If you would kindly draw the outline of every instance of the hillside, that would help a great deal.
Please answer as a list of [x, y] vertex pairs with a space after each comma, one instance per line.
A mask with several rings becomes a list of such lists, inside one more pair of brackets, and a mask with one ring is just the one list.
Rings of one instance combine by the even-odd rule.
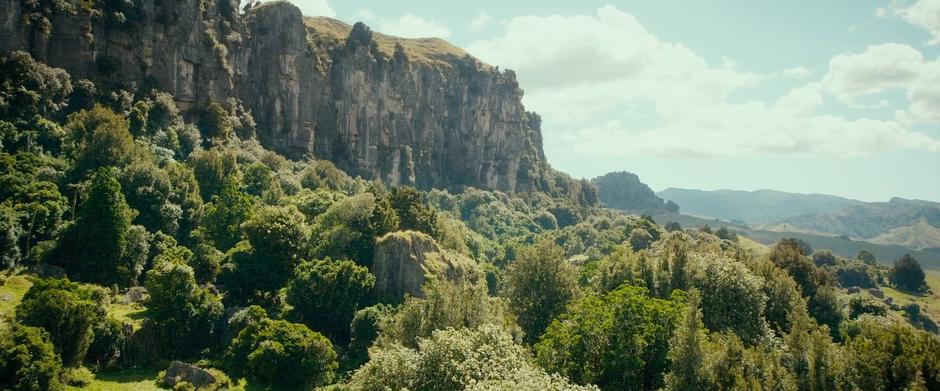
[[653, 192], [646, 184], [642, 183], [637, 175], [625, 171], [609, 173], [591, 180], [592, 184], [597, 188], [599, 198], [603, 206], [624, 211], [646, 211], [669, 210], [677, 213], [679, 206], [674, 203], [667, 203]]
[[846, 237], [883, 244], [901, 245], [917, 249], [924, 249], [940, 247], [940, 203], [894, 198], [887, 202], [860, 204], [838, 210], [792, 217], [761, 227], [768, 230], [779, 231], [793, 231]]
[[743, 222], [749, 224], [767, 224], [796, 216], [837, 210], [850, 206], [863, 204], [863, 202], [835, 196], [816, 194], [804, 194], [790, 193], [771, 190], [744, 191], [724, 190], [709, 191], [669, 188], [656, 194], [662, 198], [677, 203], [684, 213], [697, 216]]

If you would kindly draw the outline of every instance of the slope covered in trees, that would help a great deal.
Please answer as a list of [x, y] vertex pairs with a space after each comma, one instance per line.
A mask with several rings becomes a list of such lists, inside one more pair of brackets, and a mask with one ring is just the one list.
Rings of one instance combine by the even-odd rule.
[[[786, 238], [762, 255], [743, 248], [730, 231], [688, 230], [598, 206], [593, 185], [561, 176], [542, 177], [544, 184], [507, 193], [494, 188], [419, 189], [348, 174], [329, 160], [281, 156], [243, 129], [250, 112], [209, 105], [197, 115], [178, 107], [176, 97], [154, 85], [79, 80], [20, 51], [3, 54], [3, 82], [0, 86], [0, 245], [0, 281], [15, 307], [0, 321], [0, 389], [29, 390], [87, 386], [107, 372], [145, 369], [165, 372], [151, 380], [166, 388], [183, 389], [480, 390], [687, 390], [691, 389], [860, 390], [937, 389], [940, 385], [940, 347], [929, 312], [848, 292], [882, 286], [928, 293], [932, 288], [915, 258], [901, 258], [893, 270], [878, 268], [866, 253], [851, 261]], [[132, 7], [131, 3], [81, 2], [104, 10], [101, 22], [119, 29], [114, 7]], [[35, 24], [63, 11], [30, 2]], [[420, 284], [414, 294], [375, 289], [379, 283]]]

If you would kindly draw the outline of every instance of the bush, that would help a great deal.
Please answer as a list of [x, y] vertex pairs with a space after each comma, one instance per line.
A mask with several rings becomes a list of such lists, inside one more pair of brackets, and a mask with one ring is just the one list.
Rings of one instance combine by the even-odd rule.
[[320, 334], [312, 331], [304, 325], [280, 320], [270, 320], [265, 315], [260, 319], [255, 319], [247, 324], [232, 341], [225, 353], [225, 360], [234, 373], [247, 376], [250, 381], [277, 387], [308, 388], [328, 384], [334, 379], [334, 372], [338, 366], [335, 353], [329, 340]]
[[347, 260], [334, 261], [326, 259], [301, 264], [296, 270], [286, 289], [286, 302], [292, 306], [291, 314], [302, 323], [341, 339], [346, 339], [350, 324], [360, 301], [371, 289], [375, 282], [375, 278], [367, 269]]
[[900, 289], [917, 292], [927, 291], [929, 288], [926, 283], [924, 272], [917, 260], [909, 255], [904, 255], [896, 261], [889, 273], [889, 278], [890, 282]]
[[61, 390], [62, 386], [59, 381], [59, 377], [62, 370], [61, 364], [48, 334], [42, 328], [22, 326], [13, 326], [12, 330], [0, 332], [0, 389], [21, 390]]
[[538, 362], [550, 372], [563, 374], [578, 384], [594, 383], [604, 389], [631, 390], [644, 390], [657, 389], [663, 386], [663, 375], [668, 367], [667, 353], [671, 336], [681, 314], [682, 305], [679, 301], [651, 298], [646, 288], [625, 285], [603, 296], [590, 293], [572, 303], [564, 314], [552, 322], [535, 348]]

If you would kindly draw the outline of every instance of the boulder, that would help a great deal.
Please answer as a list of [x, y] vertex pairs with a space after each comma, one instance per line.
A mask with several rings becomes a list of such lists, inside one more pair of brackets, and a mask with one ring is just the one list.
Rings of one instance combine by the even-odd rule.
[[456, 280], [476, 275], [478, 266], [472, 259], [442, 250], [429, 235], [414, 231], [393, 232], [377, 239], [374, 259], [370, 271], [376, 278], [375, 291], [381, 296], [400, 298], [407, 294], [423, 298], [422, 286], [431, 278], [445, 278], [451, 280]]
[[126, 304], [138, 303], [144, 300], [147, 296], [147, 291], [145, 287], [132, 287], [127, 290], [124, 296], [124, 300]]
[[180, 361], [173, 361], [165, 371], [161, 380], [163, 385], [171, 388], [176, 386], [179, 382], [185, 382], [191, 384], [197, 388], [204, 388], [216, 383], [218, 379], [210, 372], [202, 368], [189, 364], [184, 363]]
[[879, 299], [884, 299], [884, 293], [881, 289], [871, 288], [867, 290], [871, 295]]
[[847, 287], [847, 292], [851, 294], [861, 293], [860, 292], [860, 287], [856, 286], [852, 286], [848, 288]]

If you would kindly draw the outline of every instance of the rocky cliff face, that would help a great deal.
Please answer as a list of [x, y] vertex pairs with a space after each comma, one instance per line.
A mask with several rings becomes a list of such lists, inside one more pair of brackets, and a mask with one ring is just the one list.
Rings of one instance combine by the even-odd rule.
[[496, 70], [438, 39], [407, 40], [372, 33], [363, 24], [353, 27], [325, 18], [304, 18], [296, 7], [286, 2], [272, 2], [241, 12], [235, 0], [142, 0], [85, 8], [79, 0], [36, 1], [0, 0], [0, 51], [24, 50], [54, 66], [64, 68], [75, 78], [133, 86], [153, 85], [174, 95], [181, 109], [191, 110], [215, 101], [233, 110], [239, 103], [251, 111], [257, 123], [257, 136], [265, 146], [295, 158], [311, 155], [331, 160], [351, 174], [381, 179], [393, 185], [410, 184], [425, 188], [469, 185], [509, 191], [538, 190], [556, 186], [554, 176], [543, 157], [538, 116], [526, 112], [521, 102], [522, 93], [512, 72]]
[[417, 297], [425, 297], [421, 289], [429, 279], [443, 279], [458, 281], [480, 275], [477, 264], [468, 258], [458, 255], [444, 252], [431, 237], [423, 233], [411, 231], [390, 233], [377, 239], [374, 258], [370, 272], [376, 276], [375, 292], [381, 296], [398, 299], [403, 298], [406, 294]]

